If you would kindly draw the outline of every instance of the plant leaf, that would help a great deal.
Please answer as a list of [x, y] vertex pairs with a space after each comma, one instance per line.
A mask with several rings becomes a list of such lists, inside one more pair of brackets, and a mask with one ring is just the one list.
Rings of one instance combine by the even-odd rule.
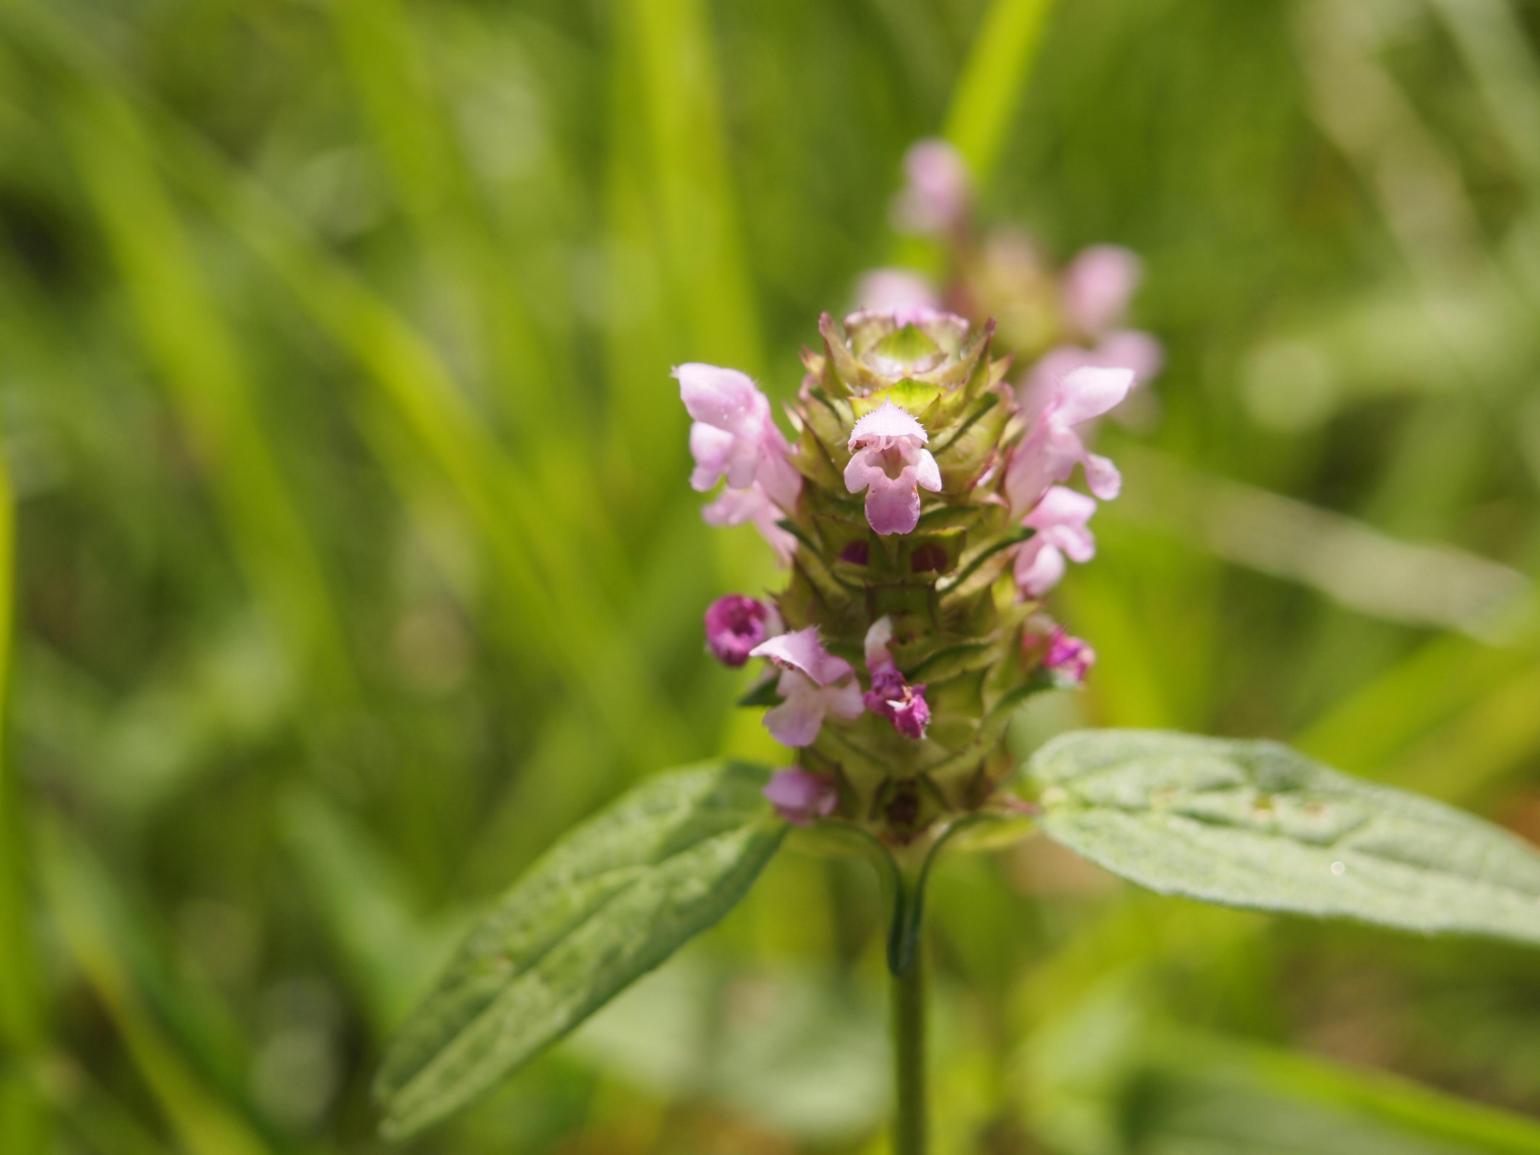
[[1344, 776], [1274, 742], [1217, 740], [1172, 733], [1110, 730], [1068, 733], [1044, 745], [1027, 763], [1027, 777], [1041, 790], [1041, 827], [1050, 837], [1110, 871], [1154, 890], [1229, 905], [1325, 916], [1345, 916], [1407, 930], [1488, 935], [1540, 945], [1540, 855], [1515, 836], [1443, 804]]
[[381, 1130], [390, 1138], [406, 1137], [457, 1109], [551, 1044], [696, 934], [715, 923], [740, 900], [780, 843], [786, 829], [761, 797], [769, 772], [755, 765], [714, 762], [648, 781], [570, 834], [531, 868], [469, 935], [441, 980], [410, 1018], [388, 1053], [375, 1088], [386, 1113]]

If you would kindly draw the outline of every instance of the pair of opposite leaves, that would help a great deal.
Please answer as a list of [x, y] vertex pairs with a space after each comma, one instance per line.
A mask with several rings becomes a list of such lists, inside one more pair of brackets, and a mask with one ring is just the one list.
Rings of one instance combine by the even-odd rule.
[[[1478, 934], [1540, 944], [1540, 854], [1509, 833], [1442, 804], [1342, 775], [1275, 743], [1230, 741], [1169, 733], [1113, 730], [1069, 733], [1045, 745], [1024, 764], [1019, 777], [1042, 807], [1035, 824], [1048, 836], [1114, 873], [1159, 892], [1256, 909], [1353, 918], [1405, 930]], [[766, 806], [761, 793], [770, 771], [739, 762], [715, 762], [652, 778], [557, 843], [485, 916], [393, 1043], [377, 1083], [387, 1137], [407, 1137], [456, 1110], [550, 1045], [736, 905], [780, 846], [787, 828]]]

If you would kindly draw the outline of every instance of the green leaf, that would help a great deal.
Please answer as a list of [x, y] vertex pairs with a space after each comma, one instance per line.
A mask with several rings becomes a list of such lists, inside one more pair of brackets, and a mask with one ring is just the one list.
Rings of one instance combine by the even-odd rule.
[[387, 1055], [375, 1091], [387, 1113], [381, 1130], [392, 1139], [412, 1134], [464, 1105], [577, 1025], [630, 983], [658, 965], [687, 940], [717, 922], [742, 897], [779, 845], [786, 829], [761, 798], [768, 771], [742, 763], [712, 763], [648, 781], [573, 832], [535, 864], [470, 934], [444, 976], [405, 1026]]
[[1027, 762], [1027, 775], [1041, 789], [1041, 827], [1048, 835], [1108, 870], [1154, 890], [1234, 906], [1356, 919], [1414, 931], [1472, 933], [1540, 944], [1540, 854], [1503, 830], [1436, 802], [1349, 778], [1273, 742], [1210, 739], [1172, 733], [1110, 730], [1069, 733], [1046, 744]]
[[1387, 1074], [1339, 1066], [1322, 1059], [1198, 1033], [1161, 1031], [1121, 1092], [1127, 1128], [1137, 1127], [1139, 1155], [1400, 1155], [1531, 1155], [1540, 1149], [1540, 1123], [1484, 1104], [1466, 1102]]

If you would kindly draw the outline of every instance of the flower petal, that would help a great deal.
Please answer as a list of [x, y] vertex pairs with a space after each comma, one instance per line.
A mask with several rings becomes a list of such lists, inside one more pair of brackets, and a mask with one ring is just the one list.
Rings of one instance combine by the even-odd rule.
[[774, 738], [783, 745], [795, 748], [807, 747], [815, 741], [823, 723], [824, 712], [822, 703], [815, 693], [798, 693], [786, 698], [781, 704], [767, 711], [763, 720], [766, 727]]
[[1095, 511], [1096, 501], [1092, 498], [1062, 486], [1052, 486], [1045, 493], [1034, 509], [1024, 520], [1024, 524], [1041, 531], [1060, 525], [1084, 525]]
[[1102, 501], [1110, 501], [1115, 499], [1121, 491], [1121, 474], [1115, 464], [1107, 457], [1088, 453], [1083, 462], [1087, 485], [1094, 496]]
[[825, 686], [854, 673], [849, 663], [827, 651], [822, 644], [818, 628], [813, 626], [798, 631], [785, 633], [767, 639], [751, 651], [751, 656], [765, 658], [784, 668], [799, 672], [819, 686]]
[[1148, 381], [1159, 374], [1164, 362], [1164, 351], [1159, 341], [1147, 333], [1135, 330], [1120, 330], [1107, 334], [1090, 356], [1090, 362], [1099, 365], [1125, 368], [1133, 371], [1137, 382]]
[[913, 479], [890, 479], [884, 474], [867, 489], [865, 511], [870, 527], [880, 535], [908, 534], [913, 531], [918, 521], [921, 503]]
[[942, 481], [938, 465], [935, 458], [930, 451], [921, 449], [917, 455], [914, 468], [914, 479], [918, 486], [932, 492], [940, 491], [942, 487]]
[[892, 665], [893, 661], [889, 649], [893, 634], [893, 625], [891, 616], [883, 615], [870, 626], [865, 636], [864, 643], [865, 662], [869, 670]]
[[696, 491], [703, 492], [710, 490], [728, 470], [736, 439], [732, 433], [702, 422], [694, 422], [689, 433], [689, 447], [696, 464], [691, 476], [691, 485]]
[[852, 720], [861, 716], [865, 709], [862, 692], [858, 683], [853, 679], [823, 688], [820, 692], [823, 698], [827, 713], [844, 720]]
[[1077, 425], [1107, 413], [1124, 399], [1134, 384], [1134, 372], [1128, 368], [1100, 366], [1084, 366], [1069, 373], [1060, 382], [1052, 407], [1055, 411], [1053, 416], [1065, 425]]
[[1141, 277], [1142, 267], [1139, 258], [1130, 250], [1116, 245], [1098, 245], [1082, 250], [1064, 271], [1062, 285], [1065, 310], [1073, 324], [1087, 335], [1099, 335], [1123, 316]]
[[674, 368], [673, 375], [680, 384], [681, 398], [692, 420], [731, 430], [740, 422], [761, 412], [768, 416], [768, 401], [749, 377], [740, 371], [701, 363], [685, 363]]
[[776, 771], [762, 793], [784, 820], [797, 825], [809, 825], [815, 818], [826, 817], [832, 813], [838, 804], [838, 792], [833, 782], [825, 777], [798, 767], [791, 767]]
[[1018, 552], [1015, 566], [1014, 577], [1023, 595], [1029, 598], [1041, 597], [1059, 583], [1065, 573], [1066, 565], [1063, 554], [1053, 546], [1039, 543], [1034, 539], [1024, 544]]
[[731, 526], [751, 522], [774, 550], [782, 564], [789, 564], [795, 553], [797, 539], [778, 524], [782, 514], [777, 505], [771, 501], [759, 485], [756, 483], [744, 489], [726, 488], [711, 502], [702, 508], [702, 519], [712, 526]]
[[861, 450], [853, 455], [844, 472], [844, 481], [848, 492], [855, 494], [864, 491], [872, 484], [887, 480], [887, 476], [880, 464], [880, 458], [873, 451]]
[[965, 163], [955, 148], [944, 140], [928, 139], [916, 143], [906, 153], [904, 163], [907, 185], [894, 204], [894, 219], [899, 229], [918, 234], [930, 234], [948, 231], [963, 223], [971, 195], [970, 179]]
[[934, 311], [939, 311], [940, 299], [929, 279], [910, 271], [883, 267], [867, 273], [859, 280], [856, 291], [857, 310], [868, 312], [892, 312], [898, 324], [914, 323], [918, 319], [926, 318]]
[[865, 415], [854, 423], [847, 447], [852, 450], [880, 438], [891, 439], [908, 438], [920, 445], [928, 444], [928, 435], [921, 423], [905, 410], [891, 402], [886, 402]]

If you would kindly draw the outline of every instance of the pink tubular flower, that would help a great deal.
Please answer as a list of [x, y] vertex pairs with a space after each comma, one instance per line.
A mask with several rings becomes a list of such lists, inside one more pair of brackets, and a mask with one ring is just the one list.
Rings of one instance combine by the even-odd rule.
[[855, 295], [859, 312], [890, 312], [899, 325], [922, 323], [940, 313], [940, 301], [937, 292], [928, 280], [920, 274], [901, 269], [881, 268], [866, 273], [857, 284]]
[[1077, 686], [1083, 682], [1096, 660], [1095, 650], [1082, 639], [1069, 635], [1061, 628], [1056, 627], [1048, 640], [1046, 652], [1043, 658], [1043, 665]]
[[1037, 532], [1017, 548], [1014, 565], [1014, 575], [1022, 596], [1033, 599], [1041, 597], [1061, 580], [1066, 568], [1066, 558], [1082, 564], [1090, 560], [1095, 554], [1094, 538], [1086, 524], [1097, 505], [1092, 498], [1060, 486], [1053, 486], [1022, 523]]
[[1068, 373], [1059, 382], [1011, 457], [1005, 480], [1007, 494], [1015, 511], [1031, 507], [1053, 483], [1068, 479], [1077, 463], [1084, 466], [1088, 488], [1101, 500], [1116, 498], [1122, 484], [1119, 472], [1109, 459], [1089, 452], [1074, 427], [1107, 413], [1126, 397], [1134, 381], [1134, 373], [1127, 368], [1083, 367]]
[[746, 523], [752, 523], [774, 550], [781, 564], [790, 564], [796, 545], [796, 538], [778, 524], [784, 515], [782, 510], [757, 482], [744, 489], [726, 488], [710, 503], [702, 509], [702, 517], [709, 524], [715, 526], [731, 526]]
[[1070, 322], [1086, 336], [1099, 337], [1121, 320], [1142, 275], [1141, 261], [1132, 251], [1117, 245], [1095, 245], [1080, 252], [1064, 270], [1061, 285], [1065, 313]]
[[752, 650], [766, 639], [772, 631], [775, 615], [772, 608], [759, 600], [741, 595], [729, 595], [716, 599], [703, 615], [707, 645], [713, 655], [724, 664], [736, 668], [745, 664]]
[[879, 535], [907, 534], [916, 527], [920, 510], [919, 487], [934, 492], [942, 489], [939, 468], [933, 455], [925, 448], [929, 439], [922, 425], [905, 410], [887, 401], [860, 419], [854, 425], [847, 445], [853, 455], [843, 477], [849, 493], [866, 492], [865, 510], [870, 527]]
[[768, 659], [783, 671], [777, 684], [783, 702], [765, 714], [765, 725], [779, 742], [790, 747], [804, 747], [815, 741], [827, 715], [849, 721], [860, 716], [863, 708], [861, 692], [849, 663], [828, 652], [822, 644], [817, 626], [779, 635], [766, 640], [751, 651], [751, 656]]
[[915, 740], [924, 738], [931, 716], [923, 684], [910, 684], [898, 669], [888, 648], [892, 635], [892, 621], [885, 615], [872, 625], [865, 638], [866, 662], [872, 686], [863, 696], [865, 707], [870, 712], [887, 719], [900, 734]]
[[1146, 382], [1160, 373], [1164, 361], [1164, 351], [1159, 341], [1145, 331], [1123, 329], [1107, 333], [1093, 352], [1093, 364], [1107, 367], [1128, 369], [1134, 373], [1136, 383]]
[[928, 139], [916, 143], [905, 153], [904, 164], [906, 185], [894, 204], [894, 223], [903, 231], [923, 235], [942, 234], [958, 228], [966, 217], [971, 196], [970, 181], [966, 166], [961, 157], [951, 145], [941, 139]]
[[749, 377], [739, 371], [689, 362], [673, 369], [686, 409], [694, 423], [690, 431], [690, 448], [696, 463], [690, 482], [697, 491], [706, 492], [724, 478], [731, 489], [743, 490], [757, 484], [769, 499], [788, 512], [794, 505], [802, 482], [790, 462], [788, 444], [774, 422], [769, 401]]
[[1025, 380], [1022, 392], [1023, 401], [1028, 410], [1041, 410], [1052, 397], [1059, 382], [1071, 373], [1084, 368], [1127, 369], [1134, 373], [1134, 386], [1158, 376], [1163, 364], [1164, 352], [1159, 341], [1147, 333], [1135, 330], [1118, 330], [1107, 334], [1092, 350], [1073, 345], [1058, 346], [1043, 354], [1032, 366]]
[[810, 826], [816, 819], [829, 816], [838, 804], [837, 788], [827, 778], [800, 768], [792, 767], [776, 771], [762, 792], [780, 816], [789, 823], [800, 826]]

